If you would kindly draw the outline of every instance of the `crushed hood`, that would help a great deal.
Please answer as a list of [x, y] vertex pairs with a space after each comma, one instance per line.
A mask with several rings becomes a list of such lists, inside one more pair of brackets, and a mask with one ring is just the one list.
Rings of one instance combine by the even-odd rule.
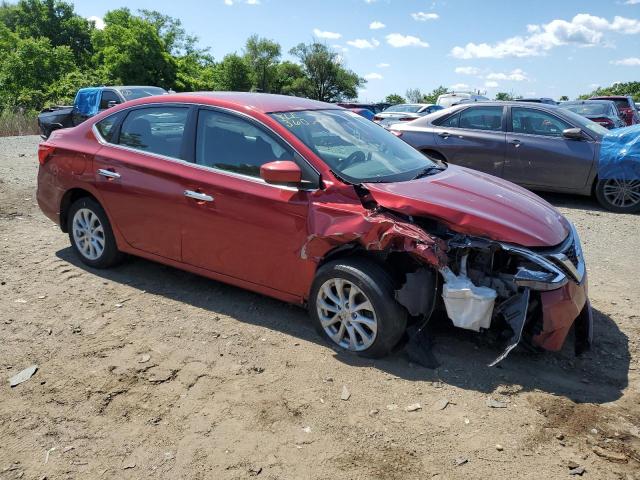
[[451, 229], [460, 233], [479, 236], [529, 247], [547, 247], [559, 244], [566, 238], [569, 232], [568, 222], [552, 205], [531, 192], [510, 182], [479, 172], [450, 164], [447, 169], [440, 173], [411, 181], [392, 183], [370, 183], [364, 184], [375, 201], [383, 207], [412, 216], [421, 216], [434, 218], [444, 223]]

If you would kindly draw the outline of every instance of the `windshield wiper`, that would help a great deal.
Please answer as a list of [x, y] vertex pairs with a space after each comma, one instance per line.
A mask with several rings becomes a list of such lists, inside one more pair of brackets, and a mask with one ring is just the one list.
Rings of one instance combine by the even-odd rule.
[[430, 166], [420, 171], [417, 175], [412, 178], [412, 180], [414, 180], [431, 175], [438, 173], [445, 170], [445, 168], [437, 166]]

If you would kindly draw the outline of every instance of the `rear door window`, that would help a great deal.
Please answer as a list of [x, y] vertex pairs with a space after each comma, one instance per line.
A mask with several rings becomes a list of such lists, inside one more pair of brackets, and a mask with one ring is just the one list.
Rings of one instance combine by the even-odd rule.
[[460, 113], [459, 128], [473, 129], [477, 130], [494, 131], [502, 131], [502, 125], [503, 107], [472, 107], [464, 110]]
[[99, 108], [100, 110], [109, 109], [109, 102], [114, 102], [115, 105], [122, 103], [119, 96], [115, 92], [108, 90], [103, 90], [101, 98]]
[[442, 120], [438, 120], [433, 123], [437, 125], [441, 127], [456, 128], [458, 127], [459, 123], [460, 114], [456, 112], [456, 114], [451, 115]]
[[549, 113], [540, 110], [516, 107], [512, 108], [512, 128], [514, 133], [538, 135], [557, 137], [561, 137], [564, 129], [573, 128], [570, 124]]
[[121, 111], [115, 114], [111, 115], [97, 123], [95, 126], [98, 131], [103, 139], [108, 142], [112, 143], [114, 138], [115, 128], [118, 123], [124, 115], [126, 113]]
[[188, 115], [189, 107], [158, 106], [137, 109], [130, 112], [125, 119], [120, 130], [119, 143], [124, 146], [173, 158], [181, 158], [184, 133]]

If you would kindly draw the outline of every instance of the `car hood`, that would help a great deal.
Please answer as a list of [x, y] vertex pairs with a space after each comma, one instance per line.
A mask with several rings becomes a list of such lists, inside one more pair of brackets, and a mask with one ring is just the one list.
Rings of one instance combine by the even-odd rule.
[[383, 207], [412, 216], [422, 216], [437, 219], [457, 232], [530, 247], [548, 247], [560, 244], [569, 234], [570, 228], [567, 220], [550, 204], [531, 192], [502, 179], [451, 164], [444, 172], [411, 181], [392, 183], [364, 183], [375, 201]]
[[412, 112], [382, 112], [376, 115], [383, 118], [400, 117], [414, 117], [418, 118], [420, 116], [418, 113]]

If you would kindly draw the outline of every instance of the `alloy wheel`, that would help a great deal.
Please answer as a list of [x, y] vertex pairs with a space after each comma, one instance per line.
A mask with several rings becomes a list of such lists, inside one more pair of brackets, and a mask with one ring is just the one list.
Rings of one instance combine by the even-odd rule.
[[105, 248], [105, 235], [103, 226], [98, 217], [93, 211], [87, 208], [81, 208], [75, 214], [72, 222], [73, 236], [74, 242], [79, 252], [86, 258], [90, 260], [95, 260], [101, 257]]
[[609, 179], [604, 182], [602, 193], [607, 202], [613, 206], [621, 208], [629, 208], [640, 204], [640, 180], [625, 180]]
[[331, 278], [322, 285], [318, 292], [316, 306], [321, 325], [328, 336], [339, 346], [351, 351], [362, 351], [368, 349], [376, 340], [378, 322], [374, 308], [371, 302], [362, 290], [353, 283], [347, 280], [339, 278]]

